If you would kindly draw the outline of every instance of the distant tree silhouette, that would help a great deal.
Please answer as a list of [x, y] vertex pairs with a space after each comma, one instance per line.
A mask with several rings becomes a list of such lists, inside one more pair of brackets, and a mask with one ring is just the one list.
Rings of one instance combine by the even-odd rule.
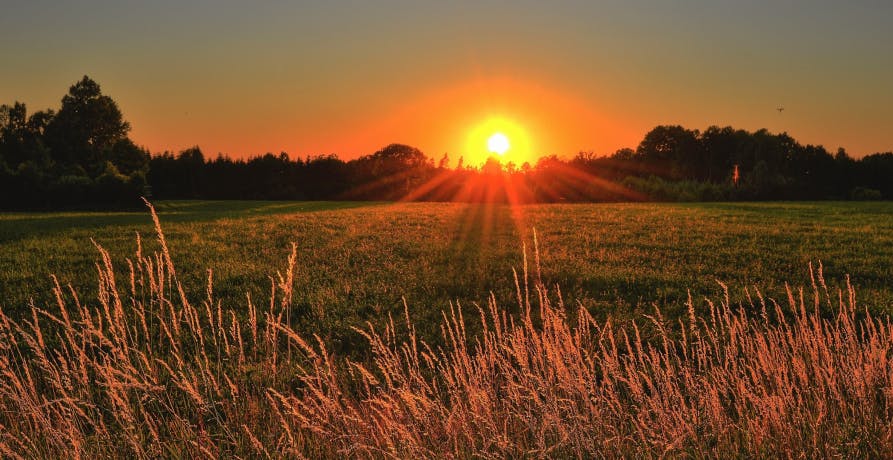
[[525, 203], [530, 202], [644, 200], [690, 201], [705, 200], [893, 199], [893, 152], [877, 153], [856, 160], [839, 148], [833, 156], [822, 146], [802, 145], [786, 133], [772, 133], [764, 129], [752, 132], [730, 127], [709, 126], [704, 132], [663, 124], [647, 132], [635, 149], [623, 148], [607, 156], [585, 151], [567, 160], [554, 155], [540, 157], [534, 166], [525, 161], [520, 167], [491, 156], [480, 168], [469, 167], [460, 154], [453, 170], [445, 153], [437, 164], [420, 150], [406, 144], [390, 144], [373, 153], [346, 162], [333, 154], [292, 159], [284, 152], [235, 160], [220, 154], [209, 160], [198, 147], [151, 155], [127, 137], [130, 127], [114, 100], [102, 93], [99, 84], [86, 76], [68, 89], [58, 112], [48, 110], [29, 113], [24, 102], [0, 106], [0, 209], [43, 209], [77, 207], [124, 207], [139, 204], [138, 196], [150, 194], [156, 199], [443, 200]]
[[679, 126], [658, 126], [647, 133], [636, 150], [637, 157], [643, 161], [655, 167], [655, 173], [674, 179], [703, 179], [706, 175], [704, 171], [706, 162], [703, 147], [698, 139], [699, 134], [697, 130], [691, 131]]
[[130, 128], [114, 100], [102, 94], [99, 84], [85, 76], [70, 88], [68, 94], [63, 97], [61, 108], [46, 128], [46, 140], [55, 161], [61, 165], [79, 166], [92, 176], [101, 171], [115, 144], [125, 139]]
[[633, 160], [636, 154], [636, 151], [630, 148], [623, 148], [616, 151], [612, 156], [615, 160], [628, 161]]
[[[889, 197], [890, 187], [882, 179], [893, 163], [893, 154], [878, 154], [856, 161], [841, 151], [832, 157], [822, 146], [800, 145], [788, 135], [713, 127], [701, 132], [672, 127], [658, 130], [638, 150], [622, 149], [607, 157], [584, 151], [567, 161], [553, 155], [540, 158], [534, 166], [526, 162], [519, 168], [492, 157], [479, 169], [467, 168], [460, 161], [455, 170], [437, 166], [416, 148], [394, 143], [374, 153], [346, 162], [332, 155], [290, 160], [287, 155], [270, 153], [246, 160], [233, 160], [220, 156], [208, 162], [196, 147], [175, 155], [168, 153], [151, 157], [150, 182], [158, 198], [325, 199], [393, 200], [402, 199], [519, 202], [665, 200], [872, 199]], [[733, 181], [737, 165], [739, 184]], [[513, 187], [511, 198], [504, 187]]]
[[48, 150], [44, 144], [43, 136], [47, 125], [53, 116], [53, 111], [39, 111], [28, 117], [26, 105], [16, 101], [12, 106], [6, 105], [0, 106], [0, 162], [14, 170], [24, 163], [30, 161], [37, 167], [44, 169], [48, 167], [50, 159]]
[[361, 157], [349, 163], [352, 174], [352, 183], [356, 186], [347, 192], [346, 196], [351, 198], [396, 200], [404, 197], [421, 185], [433, 175], [434, 168], [433, 161], [417, 148], [402, 144], [391, 144], [372, 154]]
[[498, 175], [503, 172], [503, 168], [501, 163], [498, 158], [493, 156], [489, 156], [484, 163], [481, 168], [481, 173], [487, 175]]
[[114, 143], [108, 154], [108, 160], [124, 175], [129, 176], [138, 173], [145, 173], [148, 167], [150, 154], [142, 148], [138, 146], [128, 138], [124, 138]]
[[375, 169], [372, 173], [377, 174], [392, 172], [399, 170], [410, 169], [427, 166], [431, 163], [426, 155], [418, 149], [414, 147], [402, 144], [391, 144], [365, 158], [372, 162]]
[[884, 199], [893, 199], [893, 152], [887, 152], [883, 153], [878, 153], [866, 156], [860, 161], [857, 170], [858, 179], [856, 180], [861, 187], [878, 191]]
[[37, 111], [28, 118], [25, 104], [18, 102], [0, 107], [0, 180], [3, 184], [0, 208], [48, 208], [91, 205], [112, 206], [130, 206], [138, 203], [138, 199], [145, 191], [149, 153], [136, 145], [127, 137], [129, 128], [115, 102], [110, 97], [102, 95], [98, 84], [86, 76], [74, 85], [64, 97], [59, 111]]
[[739, 148], [743, 135], [747, 135], [742, 131], [737, 131], [731, 127], [710, 126], [701, 135], [700, 139], [704, 153], [703, 176], [698, 179], [716, 183], [728, 182], [735, 173], [736, 168], [741, 162]]

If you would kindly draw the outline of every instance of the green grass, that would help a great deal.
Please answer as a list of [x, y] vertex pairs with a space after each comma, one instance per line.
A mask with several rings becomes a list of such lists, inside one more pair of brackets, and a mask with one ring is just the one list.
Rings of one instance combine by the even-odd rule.
[[[158, 203], [171, 260], [161, 254], [149, 213], [8, 214], [0, 216], [0, 277], [0, 453], [24, 458], [91, 457], [305, 457], [390, 456], [399, 458], [632, 457], [832, 457], [889, 458], [893, 451], [891, 347], [891, 205], [883, 203], [659, 204], [560, 205], [520, 207], [452, 204], [197, 202]], [[524, 268], [524, 244], [533, 281], [541, 261], [543, 284], [522, 282], [516, 290], [511, 267]], [[59, 293], [63, 306], [53, 303], [50, 272], [79, 292], [80, 304], [67, 292]], [[781, 305], [737, 302], [754, 283]], [[818, 287], [810, 286], [809, 263], [825, 261]], [[276, 299], [270, 303], [270, 279], [289, 279], [274, 288]], [[109, 250], [112, 261], [91, 245], [91, 239]], [[731, 305], [716, 279], [731, 286]], [[532, 284], [530, 302], [515, 301]], [[208, 291], [207, 268], [214, 272], [213, 294]], [[136, 259], [137, 233], [143, 235], [142, 251]], [[183, 284], [185, 296], [162, 278]], [[842, 286], [851, 272], [855, 290]], [[479, 312], [467, 304], [486, 300]], [[796, 286], [789, 299], [783, 283]], [[299, 260], [296, 273], [285, 260]], [[531, 249], [535, 227], [539, 250]], [[684, 307], [690, 289], [696, 301]]]
[[[269, 297], [270, 277], [283, 268], [292, 242], [298, 245], [298, 271], [295, 296], [297, 322], [311, 324], [339, 351], [348, 351], [364, 341], [348, 327], [382, 319], [389, 312], [401, 312], [403, 296], [424, 334], [435, 334], [441, 311], [452, 301], [483, 303], [491, 290], [503, 306], [514, 303], [512, 268], [522, 269], [522, 242], [532, 256], [532, 228], [538, 233], [543, 280], [547, 285], [558, 284], [568, 305], [581, 301], [596, 317], [635, 317], [659, 304], [671, 316], [681, 312], [689, 289], [695, 299], [718, 294], [717, 279], [730, 284], [733, 299], [742, 299], [744, 287], [757, 285], [770, 296], [784, 298], [784, 284], [809, 285], [808, 263], [824, 262], [825, 279], [842, 286], [848, 273], [859, 294], [860, 304], [878, 312], [893, 312], [893, 203], [629, 204], [532, 205], [514, 209], [503, 206], [429, 203], [233, 202], [176, 201], [156, 203], [179, 276], [195, 294], [204, 290], [208, 269], [213, 270], [215, 293], [227, 308], [243, 308], [246, 292], [260, 305]], [[141, 233], [146, 252], [157, 248], [149, 213], [0, 213], [0, 306], [14, 317], [26, 310], [30, 298], [41, 307], [51, 301], [50, 273], [77, 289], [82, 299], [94, 299], [98, 255], [90, 238], [110, 251], [122, 278], [126, 270], [125, 257], [132, 257], [136, 249], [135, 233]]]

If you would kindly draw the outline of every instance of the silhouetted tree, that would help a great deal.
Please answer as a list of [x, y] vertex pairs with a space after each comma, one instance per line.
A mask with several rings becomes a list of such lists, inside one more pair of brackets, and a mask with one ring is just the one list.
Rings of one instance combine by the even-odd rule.
[[139, 195], [151, 192], [155, 199], [188, 198], [229, 199], [347, 199], [390, 200], [402, 199], [513, 202], [656, 200], [819, 199], [893, 199], [893, 152], [879, 153], [853, 160], [842, 148], [833, 155], [822, 146], [802, 145], [786, 133], [775, 134], [763, 129], [754, 132], [726, 127], [711, 126], [702, 132], [677, 126], [657, 126], [646, 134], [635, 150], [621, 149], [608, 156], [582, 151], [568, 161], [553, 155], [541, 157], [533, 167], [530, 163], [502, 165], [497, 158], [491, 158], [479, 169], [467, 166], [460, 155], [455, 169], [449, 169], [449, 156], [445, 153], [437, 164], [418, 149], [404, 144], [391, 144], [375, 152], [346, 162], [331, 154], [292, 160], [285, 152], [235, 160], [220, 154], [210, 161], [197, 146], [175, 154], [166, 152], [152, 156], [127, 137], [129, 127], [116, 103], [88, 76], [70, 87], [59, 111], [38, 111], [30, 115], [22, 102], [0, 106], [0, 208], [45, 208], [93, 205], [127, 206], [137, 203]]
[[432, 177], [434, 169], [433, 161], [417, 148], [402, 144], [391, 144], [372, 154], [361, 157], [349, 163], [351, 171], [352, 181], [355, 186], [349, 193], [350, 197], [366, 199], [374, 197], [381, 199], [395, 200], [405, 197]]
[[865, 157], [859, 162], [858, 173], [858, 183], [861, 187], [879, 191], [882, 197], [889, 200], [893, 198], [893, 152], [871, 154]]
[[34, 163], [37, 168], [47, 169], [50, 165], [49, 151], [44, 144], [43, 138], [46, 127], [53, 116], [53, 111], [39, 111], [28, 117], [26, 105], [16, 101], [12, 106], [6, 105], [0, 106], [0, 164], [4, 163], [10, 168], [14, 170], [24, 163], [29, 161]]
[[701, 179], [704, 175], [704, 151], [698, 139], [699, 134], [697, 130], [692, 131], [679, 126], [658, 126], [647, 133], [636, 150], [636, 158], [654, 166], [654, 174], [667, 177], [681, 179]]
[[612, 156], [613, 159], [624, 161], [630, 161], [635, 159], [636, 151], [630, 148], [621, 148], [616, 151]]
[[135, 173], [144, 174], [148, 167], [150, 154], [144, 149], [139, 147], [127, 137], [116, 142], [112, 147], [109, 153], [108, 158], [120, 173], [127, 175], [131, 175]]
[[740, 164], [741, 160], [738, 154], [741, 132], [735, 130], [731, 127], [723, 127], [711, 126], [702, 133], [700, 139], [704, 153], [704, 176], [700, 179], [714, 183], [727, 183], [734, 173], [735, 165]]
[[102, 94], [99, 84], [85, 75], [82, 80], [70, 87], [68, 94], [63, 97], [61, 108], [46, 128], [46, 140], [55, 161], [64, 165], [78, 165], [91, 175], [103, 172], [105, 161], [109, 159], [110, 153], [115, 144], [125, 139], [130, 128], [114, 100]]

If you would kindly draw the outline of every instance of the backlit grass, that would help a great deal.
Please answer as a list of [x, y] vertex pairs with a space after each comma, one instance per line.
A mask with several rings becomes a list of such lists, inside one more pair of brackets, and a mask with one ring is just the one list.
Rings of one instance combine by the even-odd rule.
[[596, 318], [583, 300], [574, 305], [557, 288], [544, 285], [541, 253], [523, 251], [506, 284], [513, 300], [502, 305], [494, 294], [479, 305], [452, 303], [439, 310], [437, 340], [421, 337], [416, 320], [426, 310], [402, 302], [397, 314], [382, 311], [376, 321], [354, 328], [364, 352], [352, 358], [333, 350], [323, 325], [298, 322], [300, 291], [305, 288], [296, 245], [272, 265], [266, 295], [229, 298], [217, 292], [214, 271], [207, 272], [201, 289], [187, 289], [183, 280], [197, 276], [177, 265], [172, 241], [157, 226], [156, 238], [134, 238], [134, 252], [121, 261], [97, 244], [94, 276], [96, 296], [88, 298], [52, 280], [50, 305], [0, 315], [0, 453], [12, 458], [107, 457], [384, 457], [409, 458], [606, 457], [809, 457], [883, 458], [893, 455], [893, 362], [893, 327], [888, 316], [863, 308], [847, 278], [829, 285], [823, 265], [807, 267], [807, 288], [784, 288], [773, 301], [770, 292], [751, 287], [743, 291], [748, 301], [736, 305], [722, 284], [714, 300], [688, 298], [676, 305], [681, 317], [669, 319], [657, 305], [629, 321]]
[[[486, 303], [490, 291], [506, 306], [514, 297], [510, 270], [521, 263], [521, 244], [532, 246], [532, 228], [538, 233], [544, 285], [559, 284], [569, 305], [581, 302], [596, 318], [635, 317], [651, 311], [655, 302], [672, 318], [680, 316], [689, 289], [696, 299], [720, 293], [716, 279], [735, 286], [730, 295], [734, 302], [743, 299], [743, 288], [757, 284], [768, 292], [783, 292], [784, 283], [807, 284], [807, 265], [822, 262], [828, 279], [840, 280], [849, 273], [863, 303], [879, 312], [893, 311], [893, 203], [625, 204], [535, 205], [514, 209], [502, 206], [432, 203], [163, 202], [157, 206], [186, 291], [199, 294], [204, 288], [208, 268], [214, 271], [215, 291], [225, 306], [245, 315], [243, 299], [247, 292], [258, 299], [267, 294], [272, 266], [288, 254], [292, 242], [298, 244], [294, 323], [312, 325], [340, 352], [349, 352], [363, 341], [351, 328], [402, 311], [402, 298], [415, 308], [419, 332], [431, 340], [438, 334], [439, 311], [451, 301]], [[0, 214], [0, 305], [14, 318], [27, 311], [30, 297], [41, 307], [51, 301], [49, 274], [57, 274], [62, 285], [72, 284], [84, 298], [95, 298], [95, 251], [91, 237], [118, 261], [135, 252], [135, 234], [152, 235], [152, 222], [146, 212], [129, 213]], [[148, 249], [157, 249], [150, 238], [145, 238]]]

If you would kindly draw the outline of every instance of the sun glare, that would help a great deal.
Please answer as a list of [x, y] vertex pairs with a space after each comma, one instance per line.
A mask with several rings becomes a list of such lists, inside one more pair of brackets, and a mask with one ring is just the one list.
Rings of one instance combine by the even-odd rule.
[[523, 163], [536, 161], [533, 154], [534, 149], [529, 136], [524, 128], [516, 122], [508, 118], [497, 116], [492, 116], [475, 125], [469, 133], [466, 141], [465, 158], [468, 165], [481, 166], [490, 156], [498, 155], [502, 161], [514, 163], [519, 166]]
[[496, 154], [501, 155], [505, 154], [510, 148], [510, 144], [509, 140], [507, 136], [499, 132], [495, 133], [488, 139], [487, 144], [488, 151]]

